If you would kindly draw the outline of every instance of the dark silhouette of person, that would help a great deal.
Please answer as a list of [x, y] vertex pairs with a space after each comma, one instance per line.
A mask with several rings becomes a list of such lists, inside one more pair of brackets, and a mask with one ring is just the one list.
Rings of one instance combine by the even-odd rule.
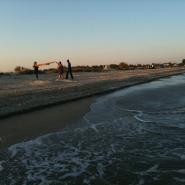
[[35, 76], [36, 74], [36, 78], [38, 81], [39, 76], [38, 78], [39, 70], [39, 66], [50, 65], [51, 63], [55, 63], [53, 62], [46, 63], [38, 64], [37, 61], [35, 61], [33, 65]]
[[36, 74], [36, 78], [38, 81], [39, 76], [38, 78], [39, 68], [39, 67], [36, 61], [35, 61], [33, 65], [34, 71], [35, 76]]
[[66, 76], [66, 79], [68, 79], [68, 75], [70, 74], [72, 80], [74, 78], [72, 73], [72, 69], [71, 64], [68, 58], [67, 62], [68, 64]]

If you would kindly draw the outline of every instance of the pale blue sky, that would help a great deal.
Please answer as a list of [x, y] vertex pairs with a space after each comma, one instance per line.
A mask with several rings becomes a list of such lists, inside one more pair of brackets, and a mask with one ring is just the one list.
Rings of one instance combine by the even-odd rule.
[[185, 57], [185, 1], [181, 0], [0, 0], [0, 71], [9, 70], [13, 70], [16, 65], [31, 67], [34, 60], [41, 61], [61, 60], [65, 62], [67, 58], [71, 59], [73, 65], [90, 65], [116, 63], [124, 61], [128, 63], [141, 63], [164, 62], [170, 61], [177, 62]]

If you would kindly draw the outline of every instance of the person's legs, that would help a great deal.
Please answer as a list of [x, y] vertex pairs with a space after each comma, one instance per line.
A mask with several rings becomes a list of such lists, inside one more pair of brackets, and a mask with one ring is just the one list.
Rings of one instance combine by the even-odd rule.
[[61, 78], [60, 77], [60, 75], [58, 73], [57, 79]]
[[57, 77], [58, 81], [61, 77], [61, 75], [59, 71], [58, 74], [58, 79]]
[[63, 75], [61, 73], [59, 77], [61, 79], [63, 79]]
[[73, 79], [73, 75], [71, 70], [70, 69], [70, 74], [72, 79]]
[[66, 79], [68, 79], [68, 77], [69, 71], [67, 71], [66, 75]]
[[35, 71], [35, 75], [37, 80], [38, 80], [38, 71]]

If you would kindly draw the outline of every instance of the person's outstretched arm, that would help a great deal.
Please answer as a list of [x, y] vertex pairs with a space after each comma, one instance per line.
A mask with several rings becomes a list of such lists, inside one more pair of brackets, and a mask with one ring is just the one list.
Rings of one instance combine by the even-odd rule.
[[56, 63], [54, 62], [49, 62], [45, 63], [37, 64], [37, 66], [40, 66], [49, 65], [53, 63]]

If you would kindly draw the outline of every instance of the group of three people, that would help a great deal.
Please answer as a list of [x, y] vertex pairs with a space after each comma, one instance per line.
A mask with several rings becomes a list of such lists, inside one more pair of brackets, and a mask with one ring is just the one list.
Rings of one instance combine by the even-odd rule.
[[[35, 76], [36, 74], [36, 79], [40, 78], [39, 77], [38, 75], [39, 73], [39, 68], [40, 66], [49, 65], [53, 63], [57, 63], [58, 64], [57, 68], [58, 74], [58, 79], [64, 79], [64, 67], [61, 61], [58, 62], [54, 61], [56, 62], [52, 62], [46, 63], [38, 64], [36, 60], [33, 65]], [[66, 78], [67, 80], [70, 73], [71, 79], [72, 79], [74, 78], [72, 72], [72, 67], [70, 62], [68, 58], [67, 63], [67, 67]]]

